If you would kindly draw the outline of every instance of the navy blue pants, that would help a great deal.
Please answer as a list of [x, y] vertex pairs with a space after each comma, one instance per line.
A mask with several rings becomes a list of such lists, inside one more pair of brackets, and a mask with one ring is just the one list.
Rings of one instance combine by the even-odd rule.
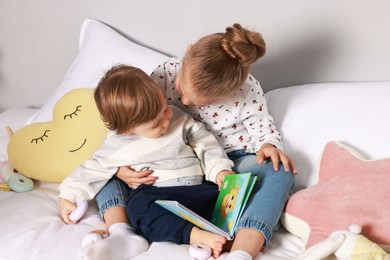
[[200, 185], [190, 186], [160, 187], [141, 185], [137, 189], [130, 191], [126, 207], [127, 215], [131, 226], [138, 233], [142, 235], [150, 242], [170, 241], [179, 244], [189, 244], [191, 230], [195, 225], [177, 216], [154, 202], [159, 199], [166, 200], [175, 200], [187, 207], [204, 218], [210, 220], [216, 201], [218, 194], [218, 186], [213, 183], [206, 183]]

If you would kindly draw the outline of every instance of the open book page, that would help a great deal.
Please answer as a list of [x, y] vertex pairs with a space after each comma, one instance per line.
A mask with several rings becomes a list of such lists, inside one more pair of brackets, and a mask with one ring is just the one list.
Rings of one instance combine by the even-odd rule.
[[233, 238], [235, 226], [241, 216], [257, 178], [256, 176], [254, 177], [249, 173], [244, 173], [242, 174], [237, 174], [226, 176], [214, 209], [211, 221], [205, 219], [176, 201], [162, 200], [155, 200], [156, 203], [180, 217], [205, 230], [224, 236], [229, 240]]
[[175, 214], [180, 217], [192, 223], [200, 228], [220, 235], [225, 236], [228, 240], [232, 239], [232, 238], [228, 232], [226, 232], [213, 224], [199, 215], [189, 209], [183, 205], [176, 201], [164, 200], [156, 200], [155, 202], [161, 206]]

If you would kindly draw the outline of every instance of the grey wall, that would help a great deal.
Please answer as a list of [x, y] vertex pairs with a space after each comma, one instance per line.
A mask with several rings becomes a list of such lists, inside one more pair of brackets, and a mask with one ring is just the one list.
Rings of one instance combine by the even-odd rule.
[[86, 18], [98, 19], [113, 27], [133, 40], [172, 56], [182, 55], [188, 45], [205, 34], [222, 31], [228, 26], [236, 22], [262, 33], [268, 45], [268, 54], [254, 65], [251, 71], [261, 83], [265, 91], [284, 86], [317, 82], [344, 81], [377, 81], [390, 80], [390, 1], [384, 0], [303, 0], [289, 1], [275, 0], [271, 1], [259, 0], [164, 0], [65, 0], [0, 0], [0, 112], [8, 108], [24, 106], [41, 106], [52, 91], [59, 85], [63, 76], [77, 53], [79, 31], [82, 21]]

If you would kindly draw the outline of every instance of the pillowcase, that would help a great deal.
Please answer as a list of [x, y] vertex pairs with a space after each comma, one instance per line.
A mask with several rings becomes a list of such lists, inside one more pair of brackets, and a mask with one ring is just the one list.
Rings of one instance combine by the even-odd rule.
[[353, 150], [347, 146], [337, 142], [334, 141], [327, 143], [321, 157], [317, 176], [319, 180], [318, 184], [294, 193], [286, 204], [285, 211], [282, 215], [282, 223], [287, 230], [307, 241], [306, 249], [328, 238], [336, 230], [347, 230], [351, 224], [356, 224], [362, 227], [361, 234], [376, 243], [390, 248], [390, 227], [389, 223], [390, 217], [390, 205], [385, 196], [390, 193], [390, 180], [389, 176], [390, 162], [390, 157], [378, 160], [365, 160]]
[[317, 183], [317, 163], [325, 144], [332, 140], [337, 140], [353, 147], [366, 158], [383, 158], [390, 157], [390, 140], [389, 136], [390, 130], [390, 115], [387, 111], [390, 98], [390, 82], [368, 82], [364, 83], [328, 83], [294, 86], [272, 90], [266, 93], [267, 104], [270, 115], [273, 116], [274, 122], [277, 128], [282, 134], [286, 154], [293, 158], [298, 170], [294, 191], [311, 186]]
[[8, 146], [8, 151], [9, 161], [14, 168], [24, 175], [32, 179], [47, 182], [61, 182], [81, 163], [89, 159], [94, 151], [99, 147], [106, 136], [108, 130], [102, 121], [93, 96], [93, 89], [89, 88], [78, 88], [70, 91], [61, 97], [54, 107], [53, 112], [53, 120], [45, 122], [33, 123], [22, 128], [11, 136]]
[[124, 64], [138, 67], [149, 74], [160, 64], [168, 59], [169, 57], [160, 53], [135, 43], [127, 39], [108, 26], [96, 20], [90, 19], [86, 19], [82, 24], [79, 41], [79, 52], [66, 74], [62, 82], [54, 92], [50, 96], [47, 101], [38, 112], [27, 120], [27, 124], [50, 121], [52, 118], [53, 107], [64, 94], [75, 88], [92, 88], [96, 87], [100, 79], [108, 69], [117, 64]]

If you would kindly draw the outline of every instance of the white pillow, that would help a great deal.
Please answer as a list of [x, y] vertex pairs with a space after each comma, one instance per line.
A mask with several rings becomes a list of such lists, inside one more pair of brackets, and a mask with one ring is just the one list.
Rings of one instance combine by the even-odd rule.
[[390, 102], [390, 82], [368, 82], [366, 83], [329, 83], [295, 86], [273, 90], [266, 93], [267, 103], [269, 112], [273, 117], [278, 130], [282, 132], [286, 153], [293, 158], [297, 166], [299, 173], [296, 179], [295, 191], [317, 183], [316, 174], [318, 161], [326, 143], [333, 140], [341, 142], [352, 147], [366, 158], [374, 159], [390, 158], [390, 114], [388, 109]]
[[96, 87], [100, 79], [108, 69], [115, 65], [120, 63], [134, 66], [140, 68], [149, 74], [160, 64], [170, 57], [135, 43], [127, 39], [108, 26], [96, 20], [86, 19], [83, 23], [81, 29], [79, 43], [79, 53], [68, 70], [62, 82], [58, 87], [51, 95], [46, 102], [38, 112], [27, 120], [27, 124], [38, 122], [44, 122], [52, 119], [52, 110], [57, 101], [66, 93], [75, 88]]

